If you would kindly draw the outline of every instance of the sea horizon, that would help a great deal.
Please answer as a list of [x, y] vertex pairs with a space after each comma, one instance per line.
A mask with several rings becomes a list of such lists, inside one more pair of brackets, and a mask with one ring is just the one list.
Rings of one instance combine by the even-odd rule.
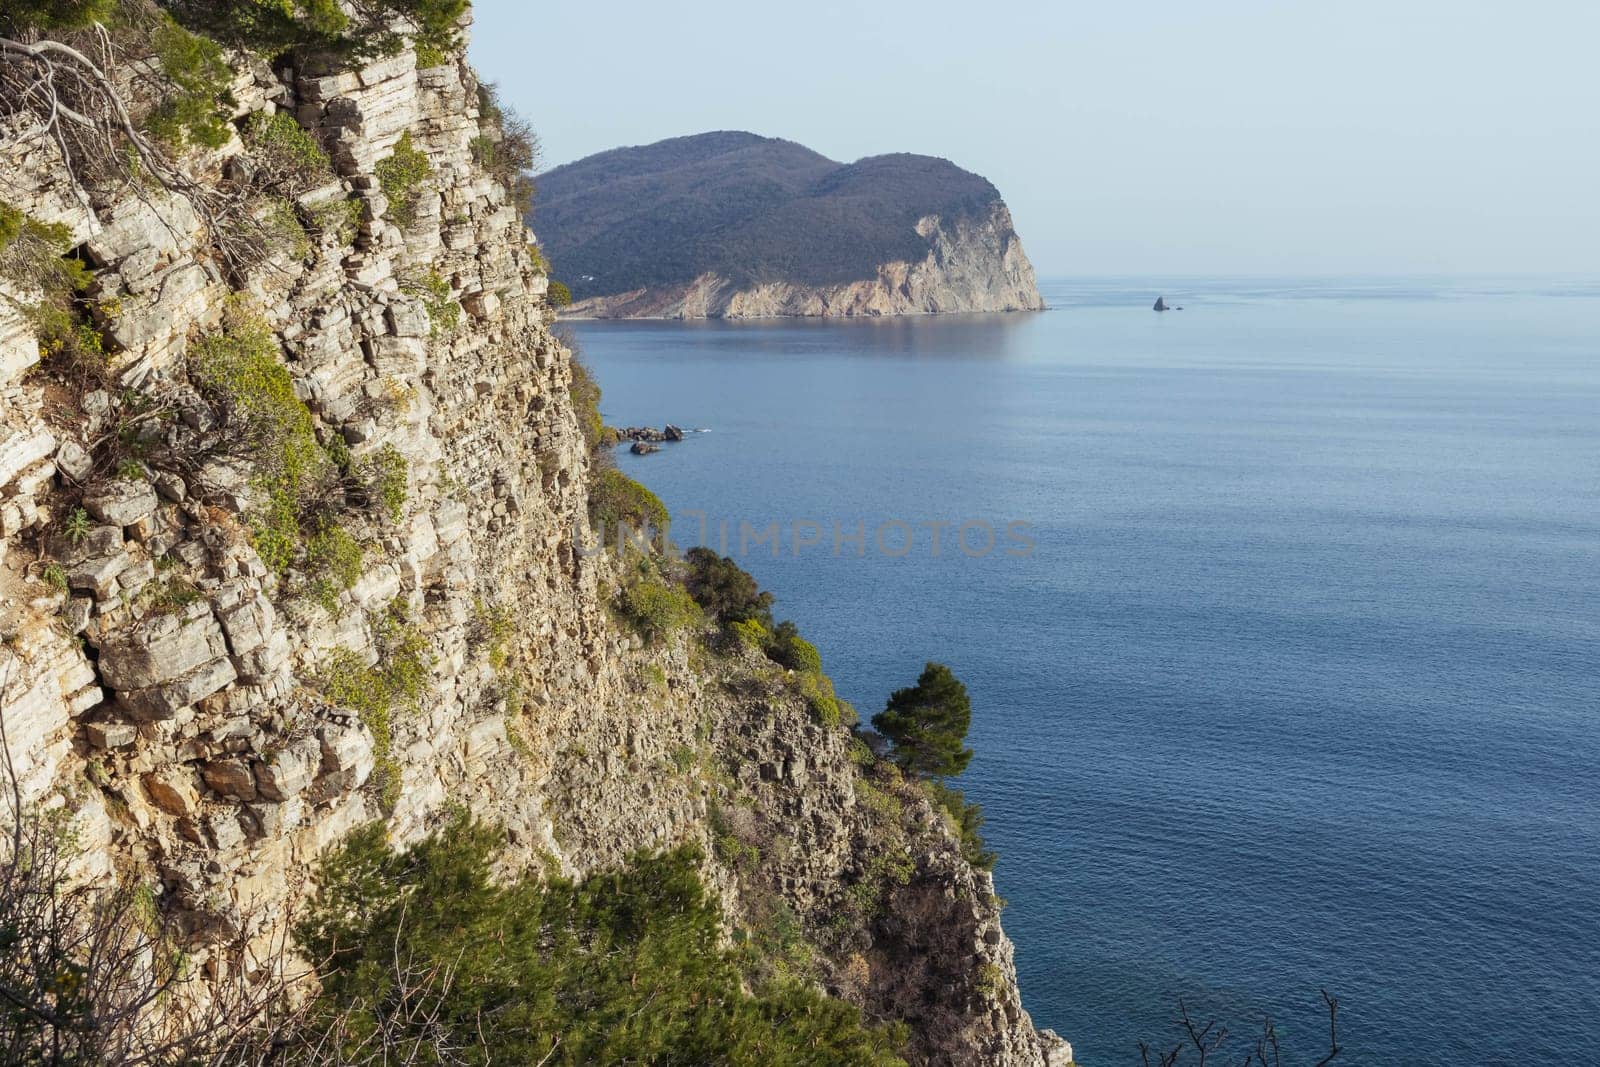
[[[951, 663], [973, 691], [972, 768], [956, 783], [984, 808], [1026, 1007], [1074, 1042], [1080, 1062], [1136, 1062], [1135, 1040], [1164, 1035], [1178, 997], [1239, 1020], [1269, 1012], [1285, 1034], [1314, 1035], [1324, 987], [1340, 997], [1348, 1063], [1552, 1063], [1582, 1052], [1585, 1000], [1600, 995], [1600, 931], [1586, 902], [1600, 886], [1600, 807], [1578, 784], [1599, 754], [1590, 724], [1600, 691], [1591, 669], [1600, 538], [1592, 471], [1600, 468], [1598, 290], [1540, 284], [1520, 290], [1473, 280], [1252, 278], [1044, 278], [1053, 313], [842, 322], [582, 323], [574, 331], [602, 387], [608, 423], [701, 426], [713, 431], [621, 464], [669, 506], [751, 521], [1029, 520], [1039, 546], [1027, 559], [928, 552], [927, 536], [904, 558], [760, 546], [737, 556], [822, 651], [825, 669], [867, 718], [929, 658]], [[1156, 315], [1148, 305], [1162, 292], [1187, 310]]]

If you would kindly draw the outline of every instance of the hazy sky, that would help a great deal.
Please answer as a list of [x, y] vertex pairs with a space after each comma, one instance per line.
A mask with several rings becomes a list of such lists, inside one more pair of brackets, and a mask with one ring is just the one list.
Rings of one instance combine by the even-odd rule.
[[1592, 0], [1116, 0], [1044, 2], [1013, 0], [811, 0], [807, 3], [476, 0], [472, 53], [480, 70], [540, 132], [549, 166], [608, 148], [716, 129], [739, 129], [796, 140], [840, 161], [897, 150], [944, 156], [993, 180], [1007, 199], [1026, 247], [1041, 274], [1522, 272], [1600, 271], [1600, 4]]

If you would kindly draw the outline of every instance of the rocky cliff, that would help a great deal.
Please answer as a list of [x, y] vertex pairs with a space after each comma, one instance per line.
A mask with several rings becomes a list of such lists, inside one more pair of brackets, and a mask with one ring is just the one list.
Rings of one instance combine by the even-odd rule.
[[792, 142], [722, 131], [601, 153], [542, 175], [535, 221], [573, 298], [568, 317], [745, 318], [775, 316], [857, 316], [1034, 310], [1044, 307], [1031, 268], [1000, 193], [986, 180], [943, 159], [898, 153], [842, 165]]
[[[1071, 1052], [1023, 1012], [991, 877], [962, 860], [958, 838], [918, 787], [864, 761], [848, 729], [819, 722], [787, 673], [756, 652], [712, 649], [692, 631], [649, 645], [613, 618], [617, 563], [581, 549], [591, 462], [571, 397], [571, 356], [552, 334], [542, 261], [508, 192], [477, 165], [471, 143], [481, 136], [477, 82], [459, 52], [423, 70], [411, 49], [354, 70], [296, 69], [235, 57], [234, 135], [185, 159], [188, 186], [136, 181], [73, 190], [56, 143], [16, 110], [0, 133], [0, 200], [42, 224], [57, 224], [90, 282], [77, 304], [106, 359], [92, 374], [62, 360], [17, 291], [0, 315], [0, 720], [23, 802], [73, 813], [86, 874], [146, 882], [185, 932], [198, 974], [271, 966], [271, 946], [304, 901], [319, 854], [370, 819], [385, 819], [394, 841], [417, 841], [456, 803], [508, 829], [512, 866], [582, 873], [609, 868], [636, 850], [698, 841], [732, 927], [752, 929], [790, 915], [825, 987], [878, 1017], [909, 1021], [914, 1063], [1063, 1064]], [[299, 554], [284, 555], [273, 540], [272, 483], [217, 418], [206, 361], [225, 346], [268, 356], [251, 381], [292, 383], [288, 440], [303, 430], [341, 464], [344, 505]], [[285, 115], [324, 146], [330, 168], [292, 198], [301, 231], [252, 264], [227, 268], [204, 200], [261, 173], [255, 131]], [[944, 306], [932, 266], [907, 265], [880, 292], [805, 298], [778, 290], [726, 300], [724, 308]], [[1001, 211], [966, 237], [928, 224], [940, 262], [999, 252], [1019, 301], [1032, 279]], [[402, 204], [383, 162], [404, 157], [423, 178]], [[377, 708], [370, 695], [404, 664], [410, 699]], [[961, 300], [999, 290], [946, 279]], [[238, 958], [223, 949], [243, 939], [260, 951]]]
[[736, 282], [710, 271], [690, 282], [575, 301], [562, 315], [567, 318], [662, 318], [666, 319], [800, 317], [849, 317], [974, 312], [1007, 312], [1043, 309], [1031, 267], [1004, 204], [996, 202], [985, 217], [956, 218], [951, 224], [932, 214], [918, 220], [914, 230], [928, 241], [930, 248], [921, 260], [882, 263], [871, 278], [827, 284], [790, 281]]

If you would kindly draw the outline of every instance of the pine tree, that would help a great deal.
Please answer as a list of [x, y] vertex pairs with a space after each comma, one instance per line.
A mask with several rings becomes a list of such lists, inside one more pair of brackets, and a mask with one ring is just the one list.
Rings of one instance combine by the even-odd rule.
[[903, 769], [928, 778], [942, 778], [960, 775], [974, 754], [962, 745], [970, 723], [970, 701], [966, 688], [945, 665], [928, 662], [914, 687], [897, 690], [890, 697], [884, 711], [874, 717], [873, 726], [894, 744], [892, 759]]

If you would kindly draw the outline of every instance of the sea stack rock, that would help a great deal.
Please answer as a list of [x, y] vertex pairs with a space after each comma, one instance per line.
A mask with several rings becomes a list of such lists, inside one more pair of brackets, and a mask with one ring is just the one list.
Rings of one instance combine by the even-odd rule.
[[1159, 295], [1153, 306], [1153, 311], [1161, 312], [1169, 310], [1162, 296]]

